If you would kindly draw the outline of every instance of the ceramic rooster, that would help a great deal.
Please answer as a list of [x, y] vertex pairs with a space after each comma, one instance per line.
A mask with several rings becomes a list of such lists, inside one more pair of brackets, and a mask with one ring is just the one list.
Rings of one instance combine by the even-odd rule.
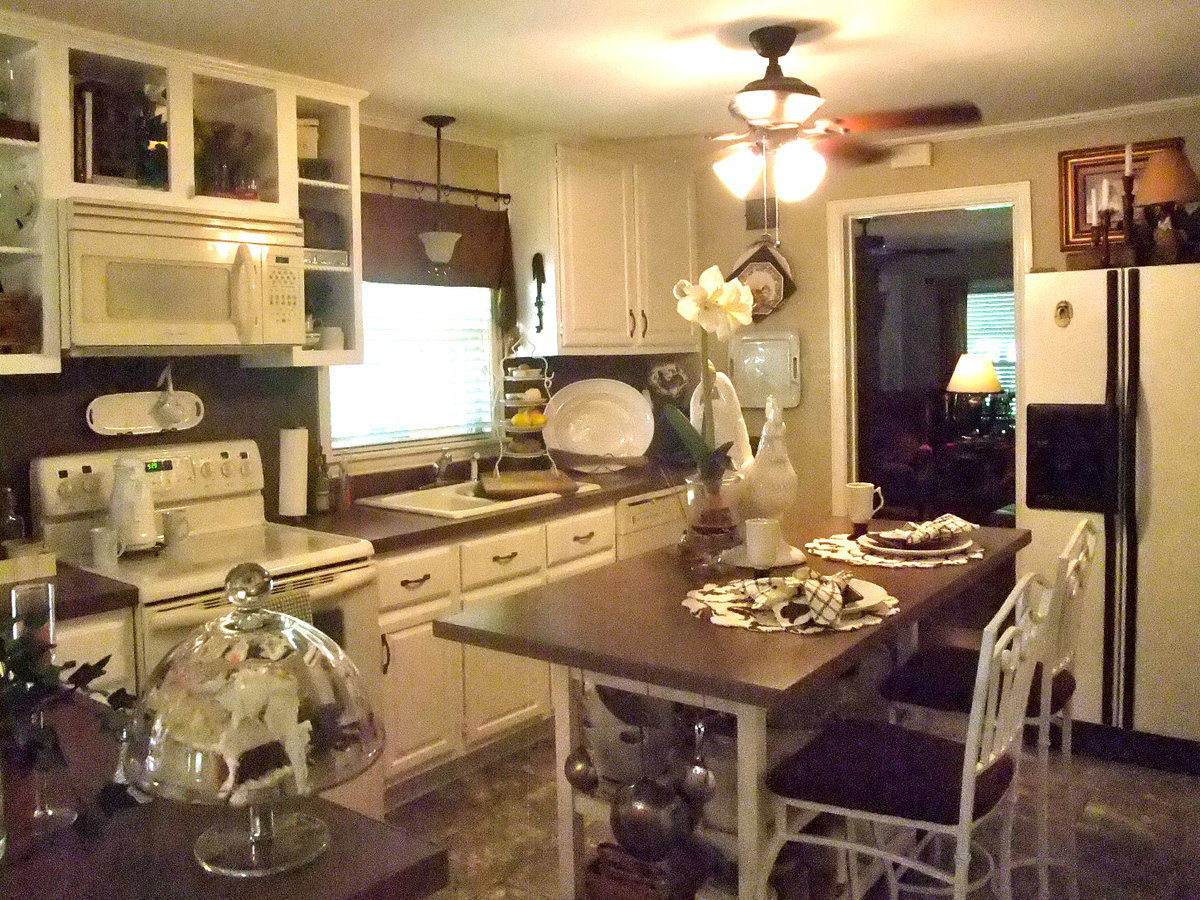
[[749, 515], [771, 518], [776, 518], [794, 503], [798, 492], [798, 477], [788, 455], [784, 437], [786, 430], [781, 408], [773, 394], [766, 399], [765, 420], [757, 453], [744, 472], [745, 480], [742, 499], [743, 510]]

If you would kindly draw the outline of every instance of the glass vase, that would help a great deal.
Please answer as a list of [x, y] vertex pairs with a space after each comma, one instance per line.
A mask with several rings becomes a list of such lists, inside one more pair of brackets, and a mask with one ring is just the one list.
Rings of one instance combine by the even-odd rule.
[[687, 487], [686, 528], [680, 543], [680, 552], [685, 565], [696, 578], [710, 579], [720, 576], [725, 571], [719, 560], [720, 553], [740, 544], [738, 503], [743, 480], [738, 472], [725, 472], [720, 480], [705, 480], [696, 472], [685, 479]]

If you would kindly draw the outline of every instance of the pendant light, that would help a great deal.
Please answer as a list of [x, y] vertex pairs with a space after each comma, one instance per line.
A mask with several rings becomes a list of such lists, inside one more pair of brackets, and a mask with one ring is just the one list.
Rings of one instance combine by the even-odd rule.
[[436, 187], [435, 226], [434, 230], [421, 233], [418, 236], [432, 265], [431, 272], [437, 276], [445, 276], [457, 243], [461, 236], [458, 232], [444, 230], [442, 215], [442, 129], [456, 122], [454, 117], [446, 115], [429, 115], [423, 117], [422, 121], [436, 130]]

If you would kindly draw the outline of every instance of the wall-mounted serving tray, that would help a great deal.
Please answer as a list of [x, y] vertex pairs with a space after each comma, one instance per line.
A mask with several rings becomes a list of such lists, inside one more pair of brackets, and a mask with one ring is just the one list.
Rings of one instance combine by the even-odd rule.
[[101, 435], [134, 435], [186, 430], [195, 427], [204, 417], [204, 405], [200, 397], [190, 391], [151, 391], [110, 394], [95, 398], [89, 405], [86, 412], [87, 423], [91, 430]]

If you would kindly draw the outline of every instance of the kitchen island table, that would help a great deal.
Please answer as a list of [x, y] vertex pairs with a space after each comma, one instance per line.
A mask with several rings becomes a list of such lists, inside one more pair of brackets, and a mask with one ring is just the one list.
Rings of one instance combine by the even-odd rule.
[[[854, 631], [811, 635], [773, 634], [718, 627], [687, 614], [680, 601], [694, 586], [673, 549], [657, 551], [514, 596], [476, 604], [469, 610], [433, 624], [435, 636], [550, 662], [555, 717], [556, 757], [559, 771], [581, 737], [578, 695], [581, 679], [734, 715], [737, 725], [737, 824], [738, 900], [751, 900], [767, 823], [761, 779], [766, 767], [767, 714], [785, 713], [855, 665], [872, 648], [897, 636], [946, 603], [1010, 569], [1017, 550], [1031, 541], [1028, 531], [984, 527], [972, 535], [985, 550], [983, 557], [960, 565], [919, 568], [854, 567], [853, 575], [879, 584], [899, 600], [899, 612], [879, 624]], [[558, 778], [559, 861], [563, 899], [582, 896], [582, 810], [590, 801]], [[797, 547], [814, 538], [849, 531], [848, 519], [796, 516], [784, 522], [784, 537]], [[812, 568], [827, 574], [837, 571], [838, 564], [810, 556]]]

